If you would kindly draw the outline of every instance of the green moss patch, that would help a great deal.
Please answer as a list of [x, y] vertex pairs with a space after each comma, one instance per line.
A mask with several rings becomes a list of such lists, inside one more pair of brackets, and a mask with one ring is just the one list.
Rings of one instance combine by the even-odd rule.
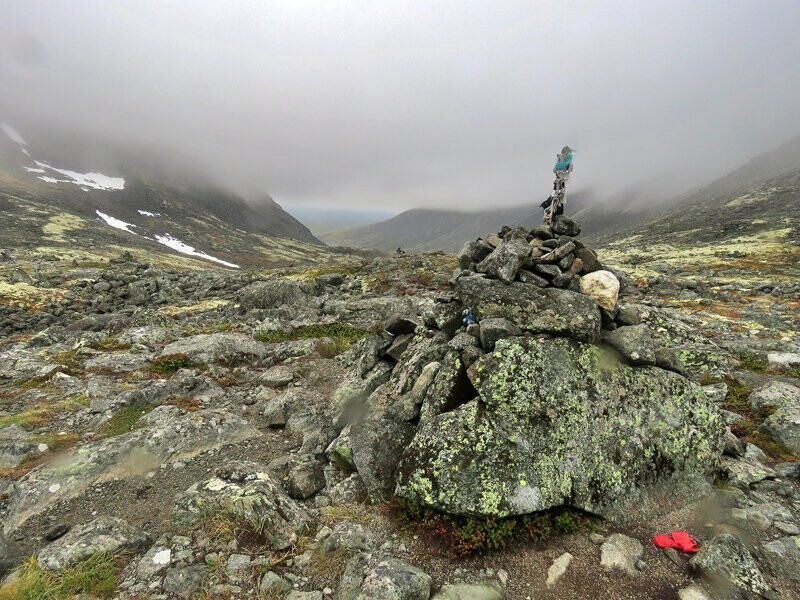
[[55, 600], [68, 599], [78, 594], [86, 594], [99, 598], [112, 598], [119, 584], [120, 564], [112, 557], [105, 554], [96, 554], [90, 558], [70, 568], [55, 572], [47, 572], [40, 568], [34, 556], [30, 558], [22, 565], [18, 578], [14, 582], [0, 587], [0, 600]]
[[139, 402], [119, 409], [107, 422], [102, 425], [98, 431], [98, 438], [104, 438], [113, 437], [127, 433], [133, 430], [139, 418], [146, 414], [155, 408], [155, 405], [143, 402]]
[[343, 323], [335, 323], [333, 324], [317, 324], [299, 327], [291, 331], [259, 331], [253, 336], [256, 340], [267, 343], [274, 343], [304, 339], [312, 339], [329, 338], [337, 342], [337, 347], [332, 350], [338, 353], [348, 349], [356, 342], [369, 334], [369, 330], [357, 328], [351, 325]]

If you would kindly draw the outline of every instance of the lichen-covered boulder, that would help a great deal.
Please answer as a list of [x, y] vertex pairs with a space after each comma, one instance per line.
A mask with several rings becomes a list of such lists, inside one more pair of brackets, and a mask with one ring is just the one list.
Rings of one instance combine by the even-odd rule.
[[177, 498], [174, 510], [174, 522], [181, 527], [189, 527], [204, 515], [217, 511], [221, 511], [232, 514], [258, 533], [263, 534], [269, 547], [277, 550], [284, 549], [295, 543], [299, 534], [310, 522], [310, 517], [304, 508], [289, 497], [279, 484], [270, 477], [266, 470], [256, 463], [231, 463], [216, 470], [216, 475], [210, 479], [194, 484]]
[[397, 495], [451, 514], [500, 517], [530, 513], [562, 505], [573, 506], [617, 520], [627, 520], [668, 509], [708, 489], [708, 476], [715, 470], [723, 448], [723, 421], [716, 406], [707, 399], [701, 388], [678, 374], [651, 367], [630, 367], [621, 363], [615, 352], [569, 339], [558, 338], [543, 340], [500, 340], [494, 352], [483, 357], [470, 369], [470, 376], [481, 397], [420, 424], [417, 434], [405, 452], [398, 469]]
[[430, 598], [431, 577], [421, 570], [401, 560], [386, 555], [376, 554], [359, 554], [348, 562], [335, 595], [335, 600], [426, 600]]
[[616, 305], [620, 287], [620, 283], [616, 276], [609, 271], [601, 270], [589, 273], [581, 278], [580, 283], [580, 292], [594, 299], [604, 308], [609, 311], [613, 311]]
[[599, 338], [601, 321], [597, 303], [587, 296], [566, 290], [553, 288], [542, 289], [534, 285], [517, 282], [508, 285], [477, 275], [459, 277], [455, 284], [455, 295], [462, 304], [472, 309], [474, 314], [479, 319], [494, 318], [506, 318], [524, 331], [562, 335], [585, 341], [593, 341]]
[[708, 543], [702, 546], [700, 550], [690, 561], [691, 568], [700, 574], [708, 582], [721, 597], [729, 597], [732, 593], [740, 592], [746, 594], [753, 594], [759, 597], [770, 591], [754, 559], [743, 543], [735, 536], [731, 534], [722, 534], [716, 536]]
[[44, 548], [37, 557], [38, 565], [46, 570], [59, 570], [70, 567], [98, 553], [114, 554], [118, 552], [129, 551], [134, 552], [145, 548], [150, 542], [149, 536], [144, 532], [132, 526], [126, 521], [115, 517], [101, 516], [90, 522], [75, 528], [59, 539]]
[[253, 283], [242, 290], [239, 300], [240, 305], [247, 309], [272, 309], [287, 305], [292, 306], [303, 306], [309, 304], [309, 294], [299, 282], [281, 278], [276, 278], [265, 281]]

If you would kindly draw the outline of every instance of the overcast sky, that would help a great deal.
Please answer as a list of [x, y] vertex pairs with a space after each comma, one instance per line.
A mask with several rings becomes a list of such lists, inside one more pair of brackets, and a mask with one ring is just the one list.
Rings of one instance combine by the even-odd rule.
[[554, 154], [566, 143], [577, 149], [572, 187], [606, 194], [642, 184], [656, 197], [713, 179], [753, 156], [800, 133], [800, 0], [766, 0], [468, 1], [218, 1], [0, 0], [0, 120], [41, 136], [50, 131], [186, 157], [219, 180], [240, 190], [263, 189], [288, 206], [307, 204], [394, 210], [412, 207], [486, 207], [541, 200], [549, 191]]

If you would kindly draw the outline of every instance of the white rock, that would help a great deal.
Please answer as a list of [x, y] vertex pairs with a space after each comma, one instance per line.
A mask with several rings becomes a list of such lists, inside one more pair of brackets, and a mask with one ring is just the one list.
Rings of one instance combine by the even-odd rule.
[[599, 270], [588, 274], [581, 277], [580, 284], [580, 292], [590, 297], [597, 301], [602, 307], [609, 311], [613, 311], [616, 305], [620, 286], [619, 280], [613, 273], [603, 270]]

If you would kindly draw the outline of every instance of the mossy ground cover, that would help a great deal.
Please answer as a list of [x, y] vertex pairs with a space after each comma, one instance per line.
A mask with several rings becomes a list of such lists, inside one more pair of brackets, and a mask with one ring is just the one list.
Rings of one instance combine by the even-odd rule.
[[127, 433], [134, 429], [139, 418], [146, 414], [155, 408], [155, 405], [144, 402], [139, 402], [124, 407], [120, 409], [105, 423], [98, 429], [97, 438], [106, 438], [113, 437]]
[[119, 584], [120, 561], [106, 554], [96, 554], [88, 559], [72, 567], [56, 572], [47, 572], [40, 568], [35, 558], [30, 558], [22, 565], [18, 578], [12, 583], [0, 587], [0, 600], [64, 600], [72, 598], [79, 594], [86, 594], [94, 598], [112, 598]]
[[162, 375], [172, 374], [181, 369], [188, 368], [198, 368], [204, 366], [191, 359], [188, 355], [179, 353], [165, 355], [153, 358], [147, 368], [149, 372]]
[[317, 349], [321, 355], [329, 357], [334, 356], [349, 349], [354, 343], [369, 334], [369, 330], [355, 327], [345, 323], [334, 323], [332, 324], [317, 324], [300, 327], [290, 331], [257, 331], [254, 336], [256, 340], [267, 343], [274, 343], [304, 339], [317, 339], [328, 338], [333, 340], [333, 344], [324, 344]]
[[543, 542], [557, 535], [571, 534], [580, 531], [595, 531], [598, 527], [598, 520], [587, 513], [571, 509], [555, 509], [522, 516], [501, 519], [468, 517], [441, 513], [422, 507], [404, 502], [389, 505], [389, 513], [403, 527], [420, 537], [427, 546], [438, 549], [442, 554], [457, 558], [502, 549], [517, 542]]
[[54, 418], [67, 413], [73, 413], [87, 407], [89, 403], [88, 398], [84, 395], [81, 394], [53, 402], [45, 402], [39, 403], [19, 413], [2, 416], [0, 416], [0, 428], [6, 427], [12, 425], [19, 425], [27, 429], [31, 429], [46, 425], [51, 422]]

